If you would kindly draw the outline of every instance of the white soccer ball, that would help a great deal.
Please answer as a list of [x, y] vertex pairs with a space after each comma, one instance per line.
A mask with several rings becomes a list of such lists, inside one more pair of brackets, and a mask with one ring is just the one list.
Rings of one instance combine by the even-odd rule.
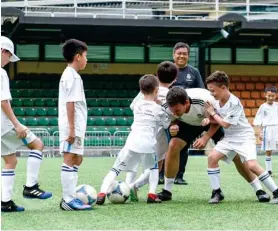
[[89, 185], [83, 184], [81, 185], [79, 185], [76, 189], [76, 198], [80, 199], [84, 204], [90, 205], [94, 205], [96, 203], [97, 197], [97, 191], [94, 189], [95, 188]]
[[110, 188], [108, 194], [107, 192], [107, 197], [112, 203], [117, 204], [122, 204], [126, 202], [129, 197], [130, 193], [130, 189], [126, 183], [122, 181], [115, 181]]

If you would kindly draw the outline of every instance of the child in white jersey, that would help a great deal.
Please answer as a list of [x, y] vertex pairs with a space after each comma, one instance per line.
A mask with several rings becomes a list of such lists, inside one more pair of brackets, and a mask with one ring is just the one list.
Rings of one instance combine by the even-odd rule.
[[206, 79], [207, 86], [213, 96], [217, 101], [214, 106], [208, 102], [205, 105], [207, 111], [215, 122], [224, 128], [224, 138], [218, 142], [212, 151], [208, 154], [208, 173], [212, 189], [213, 189], [211, 198], [209, 202], [211, 204], [219, 203], [224, 197], [220, 188], [220, 171], [218, 162], [223, 158], [238, 153], [242, 161], [246, 161], [249, 168], [269, 190], [273, 193], [273, 198], [269, 203], [278, 204], [278, 188], [269, 173], [262, 168], [258, 163], [256, 159], [257, 157], [255, 133], [245, 116], [243, 107], [239, 99], [229, 91], [229, 78], [224, 72], [216, 71]]
[[262, 126], [263, 130], [259, 132], [260, 135], [260, 139], [262, 140], [261, 151], [265, 151], [266, 157], [265, 161], [266, 169], [269, 173], [271, 176], [272, 174], [272, 164], [271, 159], [272, 151], [277, 150], [278, 150], [278, 102], [275, 102], [277, 95], [277, 88], [274, 86], [270, 87], [265, 88], [265, 94], [266, 102], [260, 106], [260, 107], [255, 117], [253, 124], [255, 126]]
[[[157, 164], [156, 155], [156, 136], [162, 125], [165, 129], [169, 127], [170, 121], [162, 106], [158, 105], [156, 102], [158, 95], [159, 83], [157, 78], [153, 75], [146, 75], [141, 77], [139, 81], [140, 90], [143, 94], [144, 98], [138, 100], [134, 107], [134, 121], [131, 127], [131, 131], [122, 150], [121, 150], [117, 159], [112, 169], [106, 176], [102, 184], [100, 192], [97, 199], [97, 204], [102, 205], [105, 201], [106, 194], [107, 194], [110, 187], [121, 171], [130, 172], [128, 171], [136, 172], [140, 163], [142, 166], [143, 170], [149, 169]], [[150, 176], [150, 184], [147, 202], [150, 203], [157, 203], [161, 202], [156, 195], [157, 180], [156, 173], [151, 171]]]
[[75, 194], [78, 178], [78, 171], [83, 159], [84, 147], [84, 143], [87, 121], [87, 106], [84, 91], [83, 82], [78, 72], [86, 67], [87, 61], [87, 47], [85, 43], [81, 41], [73, 39], [69, 39], [63, 46], [63, 56], [68, 65], [64, 71], [60, 80], [59, 87], [59, 126], [60, 152], [64, 157], [64, 161], [61, 170], [61, 180], [63, 193], [63, 197], [60, 203], [60, 208], [63, 210], [89, 210], [93, 208], [89, 205], [85, 205], [80, 199], [75, 198]]

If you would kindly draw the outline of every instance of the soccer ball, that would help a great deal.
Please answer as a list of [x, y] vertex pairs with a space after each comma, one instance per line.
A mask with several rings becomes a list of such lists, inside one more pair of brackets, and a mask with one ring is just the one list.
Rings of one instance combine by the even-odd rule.
[[128, 198], [130, 194], [130, 190], [128, 186], [125, 182], [121, 181], [115, 181], [110, 188], [108, 193], [107, 194], [108, 199], [113, 203], [116, 204], [121, 204], [125, 203]]
[[95, 204], [97, 199], [97, 192], [92, 186], [84, 184], [80, 185], [76, 188], [76, 198], [80, 199], [84, 204], [91, 205]]

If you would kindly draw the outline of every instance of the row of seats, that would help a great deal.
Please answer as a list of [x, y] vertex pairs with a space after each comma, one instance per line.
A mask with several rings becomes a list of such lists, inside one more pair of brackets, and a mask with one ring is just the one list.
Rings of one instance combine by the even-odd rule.
[[[11, 81], [10, 85], [11, 89], [58, 89], [59, 87], [59, 82], [55, 81], [25, 80], [18, 80], [16, 81]], [[98, 82], [88, 81], [84, 80], [83, 83], [85, 89], [138, 89], [138, 82], [119, 82], [121, 81], [113, 82]]]
[[[21, 106], [32, 107], [34, 106], [39, 107], [45, 107], [43, 106], [50, 107], [57, 107], [58, 105], [58, 99], [48, 98], [49, 99], [38, 98], [34, 99], [30, 98], [24, 98], [20, 99], [15, 97], [12, 101], [12, 106], [15, 107], [23, 107]], [[131, 99], [121, 99], [123, 100], [115, 99], [110, 99], [112, 100], [104, 99], [95, 99], [87, 98], [87, 106], [90, 107], [129, 107], [132, 101]]]
[[[86, 97], [93, 98], [133, 98], [138, 94], [138, 90], [86, 90], [85, 93]], [[35, 98], [39, 98], [43, 97], [47, 98], [51, 98], [53, 97], [58, 98], [59, 93], [58, 89], [41, 90], [35, 89], [37, 90], [29, 89], [11, 89], [11, 94], [13, 98], [21, 98], [19, 97], [28, 98], [32, 97]]]
[[[133, 122], [133, 117], [88, 117], [87, 124], [87, 126], [95, 126], [93, 125], [100, 126], [106, 126], [104, 125], [111, 126], [116, 126], [114, 125], [123, 126], [130, 126]], [[29, 126], [57, 126], [58, 124], [58, 118], [56, 117], [18, 117], [18, 120], [23, 124]]]
[[[34, 108], [30, 107], [26, 108], [18, 107], [16, 107], [13, 109], [16, 116], [58, 116], [58, 110], [56, 107], [44, 108]], [[127, 107], [128, 108], [113, 108], [107, 107], [105, 108], [88, 108], [88, 115], [91, 116], [118, 116], [133, 116], [133, 113], [131, 109]]]

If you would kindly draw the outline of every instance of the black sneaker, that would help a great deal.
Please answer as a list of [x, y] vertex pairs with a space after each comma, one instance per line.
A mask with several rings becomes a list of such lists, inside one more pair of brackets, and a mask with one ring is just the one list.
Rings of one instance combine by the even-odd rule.
[[181, 185], [188, 185], [188, 184], [184, 179], [180, 178], [176, 178], [174, 182], [174, 184]]
[[224, 200], [224, 196], [221, 190], [222, 189], [216, 189], [218, 190], [213, 190], [212, 193], [211, 199], [209, 200], [209, 204], [216, 204], [223, 200]]
[[25, 211], [24, 207], [19, 206], [15, 204], [11, 199], [10, 201], [6, 202], [1, 202], [1, 212], [21, 212]]
[[274, 204], [278, 204], [278, 189], [276, 189], [273, 193], [273, 197], [270, 201], [269, 203]]
[[270, 201], [270, 197], [266, 192], [262, 190], [258, 190], [256, 193], [256, 195], [258, 199], [259, 202], [269, 202]]
[[103, 205], [105, 201], [106, 195], [105, 193], [98, 193], [97, 198], [96, 204], [101, 205]]
[[272, 171], [268, 171], [269, 175], [272, 176]]
[[163, 191], [157, 194], [158, 198], [162, 201], [168, 201], [172, 200], [172, 193], [164, 189], [161, 190]]
[[38, 184], [33, 185], [35, 186], [30, 187], [24, 186], [23, 195], [24, 198], [31, 199], [47, 199], [51, 197], [52, 197], [52, 193], [43, 191], [44, 190], [40, 189]]
[[164, 176], [159, 176], [159, 180], [158, 183], [159, 185], [163, 185], [164, 183]]
[[147, 203], [160, 203], [163, 201], [161, 200], [160, 200], [156, 194], [153, 194], [149, 193], [147, 199]]

